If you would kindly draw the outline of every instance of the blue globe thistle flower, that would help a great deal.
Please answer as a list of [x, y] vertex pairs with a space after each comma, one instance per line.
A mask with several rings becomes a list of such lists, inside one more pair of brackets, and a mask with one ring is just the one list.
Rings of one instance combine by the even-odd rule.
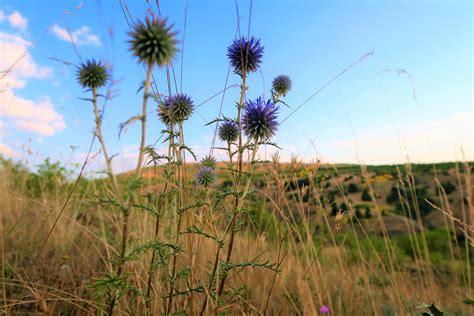
[[278, 107], [273, 104], [271, 100], [265, 101], [260, 97], [253, 101], [247, 102], [243, 117], [243, 125], [245, 133], [247, 136], [256, 141], [264, 141], [270, 139], [276, 133], [278, 125], [277, 119]]
[[169, 97], [165, 100], [160, 102], [158, 106], [157, 113], [158, 111], [158, 116], [162, 123], [166, 125], [166, 126], [170, 126], [174, 121], [172, 115], [171, 116]]
[[109, 79], [109, 75], [106, 66], [99, 61], [92, 59], [80, 64], [77, 68], [77, 79], [80, 84], [85, 88], [99, 88], [106, 85]]
[[276, 96], [286, 96], [287, 93], [291, 90], [292, 86], [292, 82], [288, 75], [280, 75], [276, 77], [275, 77], [272, 83], [272, 85], [273, 91]]
[[193, 102], [191, 98], [185, 94], [179, 93], [167, 99], [168, 106], [170, 115], [172, 116], [174, 122], [181, 122], [189, 118], [193, 112], [194, 106]]
[[139, 61], [151, 65], [156, 64], [160, 67], [171, 63], [177, 51], [176, 47], [177, 43], [175, 37], [177, 33], [171, 30], [172, 26], [166, 26], [166, 20], [147, 17], [145, 22], [139, 21], [133, 26], [133, 30], [129, 34], [131, 38], [129, 42], [131, 45], [130, 49], [133, 53], [133, 55], [138, 57]]
[[210, 155], [206, 155], [201, 161], [202, 166], [209, 167], [215, 170], [217, 165], [217, 159]]
[[239, 134], [238, 133], [238, 127], [236, 123], [232, 121], [225, 121], [219, 126], [218, 135], [220, 140], [229, 143], [235, 142], [237, 139]]
[[263, 54], [264, 48], [260, 43], [260, 40], [253, 37], [253, 36], [248, 39], [244, 37], [239, 38], [234, 40], [232, 44], [228, 47], [227, 51], [227, 55], [233, 68], [234, 68], [234, 72], [242, 76], [248, 74], [248, 73], [257, 71], [260, 65]]
[[216, 179], [216, 175], [214, 169], [208, 166], [201, 166], [198, 172], [196, 179], [197, 184], [206, 187], [208, 187], [214, 184]]

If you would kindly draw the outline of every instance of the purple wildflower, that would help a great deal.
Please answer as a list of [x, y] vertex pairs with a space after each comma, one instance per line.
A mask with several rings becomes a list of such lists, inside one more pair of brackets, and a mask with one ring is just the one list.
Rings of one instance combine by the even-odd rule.
[[328, 306], [324, 305], [322, 306], [321, 306], [319, 310], [321, 314], [329, 314], [330, 312], [330, 310]]
[[271, 100], [265, 101], [260, 97], [253, 101], [247, 102], [243, 118], [243, 123], [245, 134], [249, 137], [256, 141], [266, 141], [275, 135], [278, 126], [277, 117], [277, 113], [279, 108], [272, 103]]
[[238, 136], [238, 127], [236, 123], [232, 121], [225, 121], [219, 126], [218, 135], [220, 140], [229, 143], [231, 143], [237, 140]]
[[215, 183], [215, 180], [216, 176], [215, 171], [212, 167], [206, 166], [201, 166], [198, 172], [196, 179], [197, 184], [207, 187], [210, 186]]
[[194, 105], [191, 98], [185, 94], [179, 93], [167, 99], [169, 112], [175, 122], [181, 122], [188, 119], [191, 115], [194, 109]]
[[272, 83], [273, 92], [278, 96], [286, 96], [287, 93], [291, 90], [292, 86], [292, 82], [288, 75], [280, 75], [276, 77], [275, 77]]
[[239, 38], [234, 40], [232, 44], [228, 47], [227, 54], [231, 64], [234, 69], [234, 72], [242, 76], [242, 75], [257, 71], [261, 62], [261, 59], [263, 55], [264, 47], [260, 45], [260, 40], [255, 38], [253, 36], [248, 39], [244, 37]]

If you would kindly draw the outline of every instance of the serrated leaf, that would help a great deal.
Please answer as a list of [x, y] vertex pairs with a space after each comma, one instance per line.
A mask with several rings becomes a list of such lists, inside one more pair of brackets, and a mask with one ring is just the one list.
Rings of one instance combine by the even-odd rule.
[[120, 139], [122, 131], [127, 129], [129, 125], [142, 118], [140, 117], [142, 116], [136, 115], [127, 120], [127, 121], [120, 124], [119, 125], [119, 132], [118, 136]]

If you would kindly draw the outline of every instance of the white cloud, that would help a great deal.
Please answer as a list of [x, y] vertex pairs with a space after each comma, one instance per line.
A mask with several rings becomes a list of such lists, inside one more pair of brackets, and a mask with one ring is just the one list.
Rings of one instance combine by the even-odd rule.
[[18, 29], [24, 30], [26, 29], [28, 24], [28, 20], [24, 17], [22, 16], [20, 12], [16, 11], [15, 11], [9, 15], [6, 15], [4, 11], [0, 11], [0, 22], [5, 22], [3, 21], [7, 20], [11, 27], [16, 28], [20, 28]]
[[102, 44], [101, 40], [97, 35], [91, 34], [91, 30], [88, 26], [83, 26], [73, 31], [63, 28], [56, 24], [51, 27], [52, 33], [58, 38], [64, 41], [69, 42], [73, 42], [77, 45], [86, 45], [101, 46]]
[[0, 155], [1, 155], [8, 158], [20, 157], [20, 154], [14, 150], [9, 146], [5, 144], [0, 142]]
[[0, 60], [0, 91], [7, 89], [16, 89], [23, 88], [26, 84], [25, 79], [42, 79], [50, 77], [52, 74], [52, 69], [48, 67], [41, 67], [36, 64], [31, 56], [30, 51], [33, 47], [32, 43], [19, 36], [0, 32], [0, 54], [2, 57]]
[[42, 135], [49, 136], [65, 128], [65, 123], [62, 115], [56, 112], [53, 104], [50, 98], [46, 96], [42, 96], [35, 100], [31, 100], [18, 96], [17, 91], [25, 87], [29, 79], [43, 79], [51, 77], [53, 72], [51, 68], [39, 66], [33, 59], [30, 53], [33, 44], [19, 36], [0, 32], [0, 54], [2, 57], [0, 60], [0, 115], [10, 120], [17, 128], [28, 131], [31, 131]]
[[16, 11], [13, 12], [13, 13], [8, 16], [8, 19], [10, 26], [21, 29], [23, 30], [27, 28], [27, 19], [20, 14], [20, 12]]

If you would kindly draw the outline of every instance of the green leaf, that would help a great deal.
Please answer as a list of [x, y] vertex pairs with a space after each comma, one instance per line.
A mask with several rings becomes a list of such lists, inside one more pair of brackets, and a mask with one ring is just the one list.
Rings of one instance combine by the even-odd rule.
[[434, 303], [430, 305], [426, 304], [427, 303], [423, 303], [420, 305], [416, 307], [419, 309], [427, 309], [430, 311], [428, 312], [423, 312], [422, 315], [442, 316], [444, 315], [444, 313], [436, 307]]
[[134, 116], [127, 120], [126, 122], [119, 124], [119, 131], [118, 138], [122, 137], [121, 136], [122, 131], [126, 130], [129, 125], [142, 118], [140, 117], [142, 116], [136, 115], [138, 116]]

